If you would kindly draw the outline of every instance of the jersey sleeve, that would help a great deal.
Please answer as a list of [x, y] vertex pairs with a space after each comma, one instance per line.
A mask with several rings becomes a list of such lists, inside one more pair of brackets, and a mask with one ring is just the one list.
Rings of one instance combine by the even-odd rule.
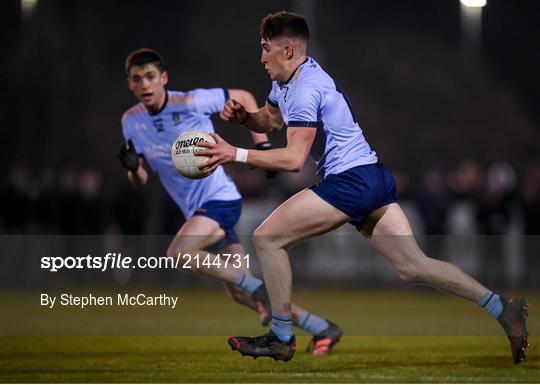
[[211, 89], [197, 89], [193, 91], [194, 101], [197, 111], [205, 115], [211, 115], [220, 112], [223, 108], [224, 105], [229, 98], [229, 94], [228, 89], [222, 88], [215, 88]]
[[272, 106], [278, 108], [279, 108], [277, 90], [277, 82], [273, 81], [272, 84], [272, 88], [267, 98], [267, 103]]
[[288, 103], [288, 120], [287, 125], [290, 127], [318, 127], [320, 112], [322, 105], [322, 99], [320, 94], [317, 90], [310, 87], [304, 87], [301, 89], [297, 89], [295, 94]]

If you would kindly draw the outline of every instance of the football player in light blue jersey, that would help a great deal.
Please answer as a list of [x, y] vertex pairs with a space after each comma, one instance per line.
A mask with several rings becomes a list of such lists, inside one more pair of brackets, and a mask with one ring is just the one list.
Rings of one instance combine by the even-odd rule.
[[[177, 258], [179, 253], [205, 256], [210, 253], [205, 249], [214, 245], [222, 253], [245, 255], [245, 251], [233, 229], [239, 219], [241, 210], [241, 197], [234, 183], [221, 166], [206, 178], [195, 180], [186, 178], [178, 173], [172, 164], [171, 148], [178, 135], [188, 131], [204, 131], [213, 134], [214, 128], [209, 116], [222, 110], [229, 97], [242, 102], [248, 110], [254, 111], [258, 108], [254, 98], [248, 91], [235, 89], [197, 89], [187, 92], [168, 91], [165, 87], [168, 81], [168, 74], [165, 70], [161, 56], [154, 50], [144, 48], [135, 51], [127, 57], [125, 67], [129, 88], [140, 102], [125, 113], [122, 118], [123, 134], [128, 146], [122, 146], [119, 158], [128, 171], [128, 179], [136, 187], [143, 187], [148, 181], [147, 164], [159, 177], [161, 182], [169, 194], [181, 209], [186, 220], [172, 241], [167, 251], [167, 257]], [[222, 280], [235, 300], [258, 311], [263, 324], [267, 325], [270, 320], [268, 297], [263, 282], [250, 274], [245, 263], [239, 266], [235, 263], [197, 267], [193, 262], [190, 270]], [[341, 335], [341, 330], [336, 325], [293, 304], [295, 323], [312, 335], [314, 341], [325, 339], [332, 332], [334, 345]], [[259, 150], [270, 150], [271, 146], [266, 135], [254, 133], [253, 138]], [[313, 355], [327, 355], [331, 349], [322, 351], [313, 349]]]
[[264, 108], [248, 113], [240, 101], [229, 100], [221, 113], [222, 120], [241, 124], [255, 132], [264, 133], [280, 129], [285, 124], [287, 128], [287, 147], [264, 152], [233, 147], [216, 134], [217, 144], [204, 143], [206, 150], [201, 150], [199, 154], [213, 157], [200, 167], [209, 171], [222, 164], [235, 161], [275, 171], [297, 171], [302, 168], [310, 152], [316, 163], [321, 180], [318, 184], [297, 194], [282, 204], [256, 229], [253, 239], [261, 265], [270, 300], [273, 319], [270, 332], [262, 337], [232, 337], [229, 343], [233, 349], [252, 356], [267, 356], [286, 361], [294, 356], [295, 342], [291, 319], [291, 269], [286, 249], [299, 242], [330, 231], [346, 223], [352, 223], [359, 231], [391, 265], [403, 281], [429, 285], [477, 303], [500, 322], [509, 338], [514, 363], [518, 364], [524, 359], [528, 333], [526, 328], [527, 304], [523, 299], [499, 297], [452, 264], [428, 257], [419, 249], [406, 217], [397, 202], [395, 181], [388, 169], [380, 163], [365, 139], [347, 97], [316, 61], [307, 55], [309, 32], [306, 20], [301, 16], [284, 11], [266, 16], [261, 23], [261, 61], [273, 82], [271, 91]]

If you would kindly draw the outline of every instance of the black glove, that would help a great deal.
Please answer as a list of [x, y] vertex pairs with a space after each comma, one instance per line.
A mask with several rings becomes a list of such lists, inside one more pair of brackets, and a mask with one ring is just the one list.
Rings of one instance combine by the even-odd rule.
[[139, 166], [138, 160], [138, 156], [132, 141], [133, 140], [129, 139], [127, 145], [127, 147], [124, 145], [121, 146], [120, 152], [118, 156], [123, 166], [129, 171], [136, 172]]
[[[269, 150], [273, 148], [272, 143], [268, 141], [264, 141], [266, 142], [261, 142], [256, 144], [256, 149], [264, 151]], [[266, 177], [269, 179], [274, 178], [278, 173], [278, 171], [276, 171], [266, 170]]]

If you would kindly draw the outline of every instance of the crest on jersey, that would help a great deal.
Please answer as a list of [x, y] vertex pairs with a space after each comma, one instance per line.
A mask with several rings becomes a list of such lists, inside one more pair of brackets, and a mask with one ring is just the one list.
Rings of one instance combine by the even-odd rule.
[[153, 124], [156, 129], [157, 132], [159, 133], [164, 131], [165, 130], [162, 117], [157, 119], [153, 120]]

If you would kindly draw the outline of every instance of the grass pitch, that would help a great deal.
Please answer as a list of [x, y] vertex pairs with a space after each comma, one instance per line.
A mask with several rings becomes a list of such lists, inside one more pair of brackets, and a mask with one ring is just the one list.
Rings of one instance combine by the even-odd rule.
[[[384, 382], [531, 383], [540, 382], [540, 356], [537, 337], [540, 326], [533, 313], [540, 306], [540, 296], [528, 295], [532, 313], [529, 319], [530, 344], [526, 361], [518, 366], [512, 364], [507, 340], [495, 322], [475, 306], [451, 297], [434, 293], [347, 290], [342, 291], [307, 292], [294, 296], [297, 302], [340, 323], [347, 334], [331, 356], [317, 359], [304, 352], [310, 338], [304, 335], [298, 337], [296, 355], [292, 361], [284, 363], [262, 358], [255, 360], [231, 351], [223, 336], [176, 336], [172, 337], [52, 336], [0, 337], [0, 382], [9, 383], [21, 382], [94, 383], [144, 382], [263, 383], [377, 383]], [[241, 333], [261, 333], [265, 330], [257, 326], [254, 314], [227, 301], [224, 293], [211, 291], [195, 292], [181, 291], [184, 301], [181, 309], [189, 318], [189, 323], [207, 324], [210, 317], [215, 324], [231, 324]], [[24, 303], [24, 299], [9, 295], [10, 300]], [[174, 315], [181, 329], [184, 318]], [[404, 335], [407, 330], [416, 335]], [[9, 297], [0, 295], [2, 301]]]

